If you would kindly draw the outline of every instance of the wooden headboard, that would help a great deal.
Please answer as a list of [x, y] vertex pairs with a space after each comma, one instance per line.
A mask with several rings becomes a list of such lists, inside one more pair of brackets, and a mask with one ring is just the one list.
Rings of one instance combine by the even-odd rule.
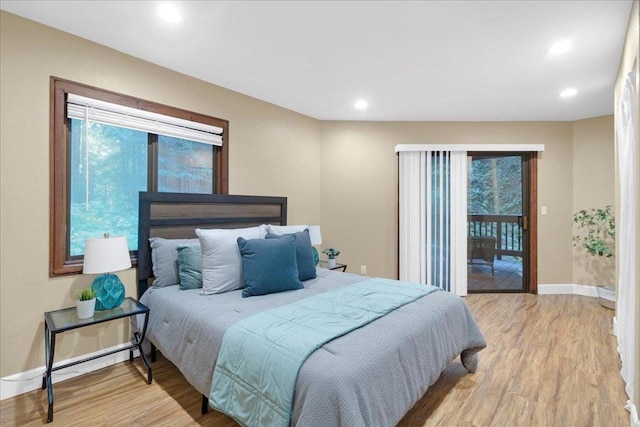
[[267, 224], [286, 225], [287, 217], [287, 197], [250, 196], [147, 192], [139, 192], [139, 222], [137, 271], [138, 297], [141, 297], [148, 287], [149, 278], [153, 277], [149, 237], [161, 237], [169, 239], [196, 238], [195, 228], [239, 228]]

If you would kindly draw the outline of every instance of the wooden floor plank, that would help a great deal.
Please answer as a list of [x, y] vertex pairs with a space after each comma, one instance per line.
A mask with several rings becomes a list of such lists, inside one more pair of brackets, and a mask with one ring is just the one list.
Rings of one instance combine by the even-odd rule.
[[[431, 426], [483, 427], [488, 426], [588, 426], [625, 427], [629, 425], [629, 414], [623, 409], [626, 398], [619, 372], [620, 364], [616, 349], [616, 341], [611, 331], [613, 312], [602, 307], [592, 298], [570, 295], [476, 294], [465, 298], [488, 342], [488, 347], [480, 353], [480, 362], [476, 374], [469, 374], [456, 359], [400, 422], [402, 427]], [[172, 364], [160, 356], [154, 367], [154, 382], [150, 386], [145, 383], [145, 372], [139, 359], [132, 364], [125, 362], [54, 385], [55, 409], [53, 426], [237, 426], [233, 420], [212, 410], [204, 416], [200, 414], [201, 398]], [[0, 402], [0, 426], [41, 426], [46, 423], [47, 396], [45, 391], [37, 390]]]

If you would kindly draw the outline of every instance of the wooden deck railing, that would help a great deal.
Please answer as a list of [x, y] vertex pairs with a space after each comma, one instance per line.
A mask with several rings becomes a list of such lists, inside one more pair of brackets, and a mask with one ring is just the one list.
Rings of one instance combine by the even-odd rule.
[[488, 236], [496, 238], [496, 255], [497, 259], [501, 259], [502, 255], [523, 256], [523, 241], [521, 225], [522, 216], [516, 215], [468, 215], [468, 236], [473, 237], [483, 237]]

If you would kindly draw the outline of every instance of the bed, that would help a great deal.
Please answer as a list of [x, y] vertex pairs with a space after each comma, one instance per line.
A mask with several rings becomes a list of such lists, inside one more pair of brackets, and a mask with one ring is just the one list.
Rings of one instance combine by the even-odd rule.
[[[313, 426], [380, 426], [395, 425], [436, 380], [445, 368], [459, 355], [464, 366], [473, 373], [477, 365], [477, 352], [487, 345], [463, 299], [441, 290], [399, 307], [386, 315], [325, 344], [311, 354], [303, 364], [296, 379], [290, 425]], [[146, 337], [150, 343], [177, 367], [193, 387], [204, 396], [209, 396], [217, 356], [225, 331], [241, 320], [273, 308], [280, 307], [368, 279], [362, 276], [317, 268], [317, 278], [304, 281], [304, 289], [243, 298], [240, 290], [205, 296], [197, 289], [182, 290], [177, 286], [150, 287], [153, 269], [149, 238], [194, 239], [196, 228], [230, 229], [268, 224], [286, 225], [287, 198], [255, 196], [197, 195], [162, 193], [141, 193], [138, 271], [138, 290], [140, 301], [151, 308]]]

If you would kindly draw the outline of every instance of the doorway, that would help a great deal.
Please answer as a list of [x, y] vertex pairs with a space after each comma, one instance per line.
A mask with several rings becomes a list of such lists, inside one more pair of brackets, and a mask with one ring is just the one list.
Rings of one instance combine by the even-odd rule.
[[531, 248], [530, 241], [531, 207], [535, 200], [535, 194], [531, 192], [531, 159], [536, 156], [526, 152], [468, 152], [467, 189], [467, 288], [469, 293], [519, 293], [535, 291], [531, 286]]

